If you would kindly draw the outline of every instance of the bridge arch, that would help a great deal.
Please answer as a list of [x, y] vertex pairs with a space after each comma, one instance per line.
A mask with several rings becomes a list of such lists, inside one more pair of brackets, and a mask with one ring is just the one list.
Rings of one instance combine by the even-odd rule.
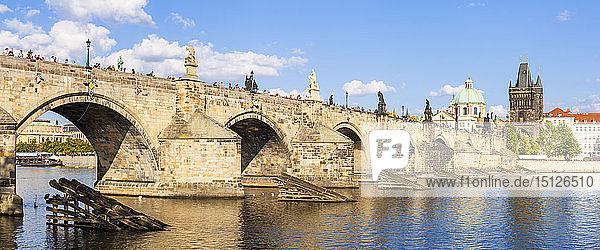
[[78, 127], [95, 149], [97, 158], [97, 183], [101, 181], [110, 170], [108, 179], [116, 181], [141, 181], [145, 182], [154, 181], [154, 171], [158, 170], [158, 161], [156, 148], [137, 116], [123, 104], [107, 96], [99, 94], [89, 95], [86, 91], [59, 95], [49, 99], [38, 105], [20, 120], [16, 126], [17, 134], [21, 133], [28, 125], [45, 112], [52, 111], [61, 115]]
[[371, 173], [370, 163], [369, 156], [369, 149], [367, 145], [368, 141], [368, 138], [364, 138], [363, 134], [362, 134], [360, 129], [355, 124], [348, 122], [340, 122], [333, 127], [334, 130], [342, 134], [351, 139], [354, 143], [354, 171], [356, 172]]
[[224, 125], [242, 137], [241, 144], [242, 157], [241, 162], [241, 170], [244, 175], [270, 175], [279, 174], [291, 165], [291, 153], [287, 137], [278, 124], [269, 117], [261, 112], [249, 111], [232, 116]]
[[444, 145], [449, 146], [446, 139], [441, 135], [438, 135], [435, 139], [434, 141], [440, 143]]

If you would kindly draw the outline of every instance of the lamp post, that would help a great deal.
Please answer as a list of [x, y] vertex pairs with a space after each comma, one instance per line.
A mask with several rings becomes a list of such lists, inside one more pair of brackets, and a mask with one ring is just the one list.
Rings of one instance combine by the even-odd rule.
[[347, 109], [348, 107], [348, 93], [346, 90], [345, 95], [345, 105]]
[[91, 68], [89, 64], [89, 60], [90, 50], [91, 40], [90, 42], [89, 37], [87, 41], [86, 40], [87, 48], [87, 55], [86, 68], [89, 69]]

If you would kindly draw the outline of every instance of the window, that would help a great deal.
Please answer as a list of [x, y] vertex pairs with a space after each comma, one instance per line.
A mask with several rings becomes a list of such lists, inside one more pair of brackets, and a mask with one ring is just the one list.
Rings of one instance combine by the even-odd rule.
[[465, 106], [463, 109], [463, 115], [467, 115], [468, 114], [468, 110]]
[[477, 109], [477, 107], [474, 107], [474, 113], [473, 111], [474, 115], [477, 115], [478, 114]]

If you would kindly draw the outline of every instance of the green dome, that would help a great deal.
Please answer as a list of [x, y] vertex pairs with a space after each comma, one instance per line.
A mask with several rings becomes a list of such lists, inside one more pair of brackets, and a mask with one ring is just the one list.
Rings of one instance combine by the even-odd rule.
[[459, 92], [453, 99], [450, 104], [450, 105], [454, 104], [467, 103], [480, 103], [485, 104], [483, 96], [479, 91], [474, 88], [473, 87], [473, 81], [469, 78], [465, 83], [465, 88], [459, 91]]

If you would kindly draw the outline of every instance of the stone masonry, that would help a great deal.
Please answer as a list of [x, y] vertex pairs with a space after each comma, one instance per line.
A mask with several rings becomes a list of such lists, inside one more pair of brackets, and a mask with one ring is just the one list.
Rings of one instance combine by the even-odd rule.
[[[445, 170], [456, 171], [476, 162], [476, 167], [489, 167], [498, 162], [509, 162], [510, 155], [502, 154], [503, 142], [499, 134], [469, 134], [441, 128], [428, 128], [426, 132], [421, 123], [408, 123], [386, 117], [377, 118], [371, 113], [354, 111], [340, 107], [327, 105], [317, 100], [298, 100], [241, 90], [207, 85], [199, 79], [189, 76], [175, 80], [97, 69], [88, 70], [80, 66], [0, 56], [0, 199], [0, 214], [19, 214], [20, 200], [15, 193], [15, 136], [40, 115], [51, 110], [64, 116], [81, 129], [96, 150], [98, 167], [96, 189], [107, 194], [156, 196], [165, 197], [243, 197], [242, 176], [273, 176], [286, 172], [327, 187], [356, 187], [358, 183], [357, 172], [370, 173], [368, 132], [379, 129], [406, 129], [412, 136], [410, 171], [424, 171], [428, 169], [425, 153], [421, 152], [423, 143], [437, 142], [452, 150], [453, 159], [447, 160]], [[454, 159], [461, 154], [474, 157], [479, 160], [462, 163]], [[89, 82], [95, 82], [97, 86], [90, 95]], [[44, 80], [38, 84], [34, 79], [39, 74]], [[446, 156], [451, 151], [444, 151], [439, 154]]]

